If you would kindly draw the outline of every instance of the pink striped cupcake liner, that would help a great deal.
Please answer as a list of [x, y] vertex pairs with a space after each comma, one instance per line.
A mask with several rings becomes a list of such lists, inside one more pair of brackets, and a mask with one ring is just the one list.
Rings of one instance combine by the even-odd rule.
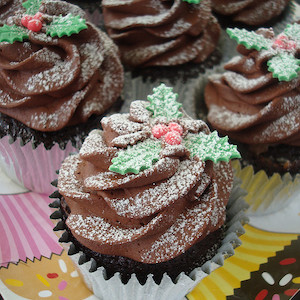
[[0, 167], [6, 174], [9, 177], [29, 190], [39, 193], [43, 193], [49, 195], [56, 189], [49, 183], [55, 179], [56, 175], [56, 170], [58, 170], [64, 158], [68, 156], [72, 152], [77, 152], [76, 148], [74, 148], [70, 142], [66, 145], [65, 149], [61, 149], [57, 143], [52, 148], [48, 150], [41, 143], [37, 148], [33, 149], [32, 143], [28, 143], [24, 145], [21, 145], [21, 141], [18, 137], [15, 142], [10, 143], [10, 137], [5, 135], [0, 141]]
[[63, 249], [57, 242], [57, 237], [53, 231], [54, 226], [49, 217], [51, 210], [48, 206], [50, 200], [48, 196], [34, 193], [23, 193], [25, 194], [5, 195], [0, 195], [0, 267], [7, 267], [9, 263], [18, 263], [20, 260], [25, 262], [28, 259], [32, 260], [35, 258], [39, 259], [43, 256], [50, 258], [53, 253], [60, 255]]

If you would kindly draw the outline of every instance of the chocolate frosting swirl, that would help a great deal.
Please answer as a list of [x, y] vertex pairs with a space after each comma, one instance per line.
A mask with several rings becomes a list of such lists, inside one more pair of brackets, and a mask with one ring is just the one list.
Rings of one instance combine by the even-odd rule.
[[126, 0], [122, 1], [110, 0], [104, 0], [102, 3], [104, 20], [108, 33], [120, 48], [121, 58], [125, 65], [134, 67], [157, 66], [166, 66], [179, 65], [188, 62], [193, 62], [198, 63], [203, 61], [214, 51], [220, 35], [220, 28], [216, 20], [211, 13], [210, 0], [204, 0], [199, 4], [190, 4], [181, 0], [170, 1], [170, 0], [159, 1], [143, 0]]
[[[248, 144], [259, 145], [267, 147], [268, 145], [283, 144], [300, 146], [300, 76], [290, 81], [279, 81], [275, 78], [273, 78], [271, 73], [267, 71], [266, 61], [274, 55], [273, 50], [263, 50], [259, 52], [255, 50], [247, 50], [243, 46], [239, 45], [237, 49], [243, 55], [240, 57], [235, 57], [224, 66], [227, 71], [220, 75], [213, 75], [209, 78], [209, 82], [205, 90], [205, 100], [209, 110], [208, 119], [214, 128], [238, 141]], [[257, 33], [261, 34], [268, 38], [273, 38], [274, 35], [272, 29], [260, 29]], [[300, 47], [296, 45], [295, 56], [299, 58], [300, 52]]]
[[[29, 32], [29, 41], [10, 44], [5, 42], [0, 43], [0, 112], [20, 121], [29, 127], [41, 131], [56, 131], [64, 127], [84, 122], [93, 114], [101, 114], [110, 107], [120, 94], [123, 84], [123, 70], [119, 60], [117, 48], [109, 37], [91, 24], [87, 22], [88, 28], [76, 34], [59, 38], [53, 38], [45, 34], [44, 28], [39, 33]], [[40, 10], [43, 14], [45, 19], [50, 19], [55, 15], [65, 15], [70, 12], [84, 15], [83, 11], [68, 3], [55, 1], [44, 1]], [[13, 21], [19, 25], [21, 17], [24, 11], [18, 13]]]
[[[205, 162], [195, 157], [191, 158], [187, 150], [181, 145], [171, 145], [163, 144], [159, 160], [149, 168], [137, 174], [130, 173], [123, 175], [109, 171], [112, 159], [120, 151], [128, 146], [147, 139], [155, 139], [151, 134], [151, 127], [158, 122], [167, 122], [161, 118], [152, 118], [143, 101], [135, 101], [131, 103], [130, 114], [116, 114], [102, 119], [103, 130], [93, 130], [86, 139], [79, 154], [68, 157], [63, 163], [59, 173], [58, 187], [71, 211], [66, 221], [67, 225], [77, 240], [85, 246], [92, 250], [102, 254], [124, 256], [140, 262], [151, 264], [169, 260], [181, 254], [198, 241], [203, 240], [205, 236], [219, 228], [224, 223], [225, 215], [225, 209], [232, 186], [233, 175], [230, 163], [222, 162], [214, 164], [210, 161]], [[172, 121], [178, 122], [183, 128], [184, 135], [202, 132], [208, 134], [209, 130], [205, 123], [199, 120], [195, 121], [185, 116]]]
[[288, 4], [290, 0], [263, 0], [265, 1], [257, 0], [235, 0], [231, 1], [217, 0], [212, 0], [212, 9], [216, 12], [222, 15], [229, 16], [233, 21], [237, 22], [241, 22], [246, 24], [255, 26], [264, 24], [268, 21], [280, 15]]
[[2, 25], [6, 23], [8, 18], [14, 14], [16, 10], [19, 10], [22, 6], [21, 7], [22, 1], [20, 0], [0, 0], [0, 25]]

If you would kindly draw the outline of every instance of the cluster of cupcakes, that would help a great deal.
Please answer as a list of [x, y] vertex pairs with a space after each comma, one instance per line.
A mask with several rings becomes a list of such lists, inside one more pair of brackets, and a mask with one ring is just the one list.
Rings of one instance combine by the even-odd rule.
[[[224, 19], [240, 26], [260, 26], [264, 22], [276, 19], [289, 5], [289, 1], [251, 1], [187, 0], [164, 1], [142, 0], [101, 0], [101, 14], [105, 29], [101, 30], [87, 20], [87, 14], [77, 6], [61, 0], [6, 1], [0, 32], [0, 166], [27, 188], [36, 192], [51, 194], [50, 198], [58, 198], [51, 206], [56, 209], [51, 218], [59, 220], [54, 230], [64, 230], [60, 241], [65, 243], [70, 256], [81, 272], [87, 285], [97, 296], [105, 298], [113, 294], [138, 294], [141, 299], [155, 299], [163, 289], [166, 299], [180, 299], [198, 283], [213, 263], [221, 261], [239, 244], [238, 237], [246, 220], [242, 212], [246, 207], [242, 198], [243, 193], [235, 179], [230, 160], [243, 157], [243, 162], [262, 168], [270, 173], [274, 171], [299, 173], [300, 119], [299, 75], [300, 69], [300, 24], [289, 24], [280, 35], [266, 28], [249, 31], [243, 28], [227, 28], [227, 34], [239, 44], [237, 49], [241, 56], [232, 58], [224, 67], [226, 71], [211, 75], [203, 92], [208, 110], [207, 118], [209, 126], [204, 121], [193, 119], [187, 115], [172, 88], [162, 83], [165, 74], [177, 77], [175, 70], [184, 70], [185, 76], [176, 78], [180, 82], [205, 75], [207, 60], [217, 65], [216, 52], [224, 31], [218, 22]], [[124, 99], [124, 68], [131, 78], [150, 67], [155, 67], [156, 86], [148, 97], [141, 99]], [[120, 113], [119, 102], [130, 102], [128, 113]], [[49, 185], [59, 169], [58, 180]], [[282, 155], [288, 147], [292, 157]], [[200, 76], [199, 65], [204, 70]], [[188, 72], [195, 67], [196, 72]]]

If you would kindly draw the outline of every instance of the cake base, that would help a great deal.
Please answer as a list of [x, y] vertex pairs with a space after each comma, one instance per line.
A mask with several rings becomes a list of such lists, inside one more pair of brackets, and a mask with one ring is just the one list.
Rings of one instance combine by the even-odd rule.
[[268, 151], [258, 154], [257, 154], [249, 150], [249, 146], [244, 144], [238, 144], [238, 148], [241, 153], [242, 158], [241, 161], [242, 166], [252, 165], [256, 173], [260, 170], [263, 170], [270, 176], [277, 172], [281, 175], [283, 175], [288, 172], [293, 175], [300, 173], [300, 148], [295, 146], [283, 145], [269, 146]]
[[[134, 273], [141, 285], [145, 284], [149, 274], [153, 274], [153, 280], [159, 285], [163, 277], [164, 273], [168, 274], [174, 283], [178, 275], [183, 272], [187, 275], [196, 268], [201, 266], [215, 255], [220, 247], [225, 233], [225, 224], [222, 227], [206, 236], [204, 239], [195, 244], [184, 253], [168, 261], [156, 264], [148, 264], [136, 261], [126, 257], [106, 255], [95, 252], [87, 248], [75, 239], [68, 227], [65, 228], [68, 238], [68, 242], [73, 242], [72, 251], [77, 252], [82, 251], [85, 255], [85, 261], [89, 261], [92, 257], [96, 263], [93, 267], [95, 270], [99, 267], [105, 267], [107, 279], [113, 277], [115, 273], [119, 272], [123, 284], [127, 283]], [[64, 223], [70, 211], [63, 198], [62, 197], [61, 202], [62, 219]]]

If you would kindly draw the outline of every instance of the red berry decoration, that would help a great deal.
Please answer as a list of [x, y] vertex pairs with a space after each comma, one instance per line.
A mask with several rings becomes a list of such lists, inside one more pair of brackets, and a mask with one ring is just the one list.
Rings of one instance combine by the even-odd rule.
[[169, 131], [165, 136], [164, 138], [166, 143], [167, 143], [171, 145], [177, 145], [181, 144], [182, 140], [181, 135], [176, 131]]
[[28, 15], [24, 15], [21, 19], [21, 24], [25, 27], [29, 26], [28, 25], [28, 22], [33, 19], [33, 16]]
[[292, 50], [296, 48], [296, 43], [293, 41], [289, 40], [289, 38], [283, 34], [280, 34], [275, 40], [273, 44], [273, 47], [278, 48], [285, 50]]
[[160, 138], [165, 135], [168, 131], [168, 127], [166, 125], [162, 124], [158, 124], [152, 127], [152, 134], [154, 137], [159, 139]]
[[40, 20], [36, 19], [33, 19], [29, 21], [27, 27], [30, 30], [36, 32], [40, 31], [42, 27], [42, 22]]
[[289, 41], [287, 45], [287, 50], [292, 50], [296, 48], [296, 42], [292, 41]]
[[169, 122], [168, 129], [169, 131], [173, 131], [177, 132], [181, 135], [183, 134], [183, 130], [182, 126], [177, 123], [173, 122], [171, 122], [170, 124]]
[[41, 20], [43, 16], [44, 15], [40, 12], [38, 12], [32, 17], [35, 19]]

